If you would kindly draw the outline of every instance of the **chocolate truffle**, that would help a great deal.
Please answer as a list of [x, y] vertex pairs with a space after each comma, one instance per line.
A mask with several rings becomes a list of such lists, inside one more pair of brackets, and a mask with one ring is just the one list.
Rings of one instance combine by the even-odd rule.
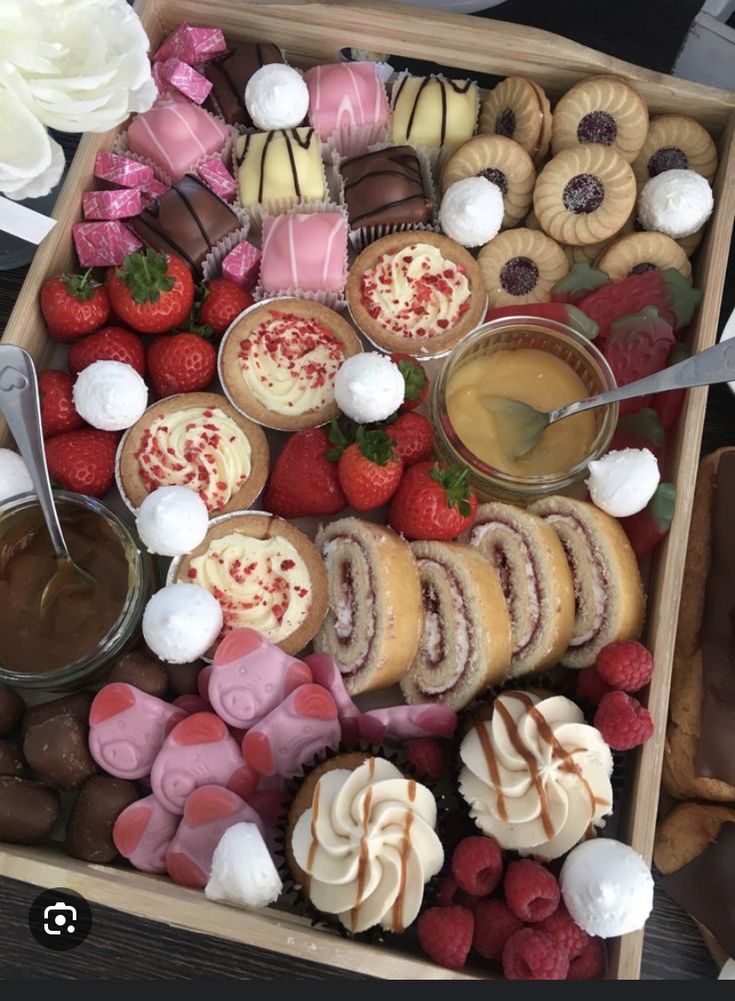
[[23, 718], [21, 730], [24, 737], [31, 727], [57, 716], [70, 716], [81, 721], [86, 722], [88, 718], [90, 709], [95, 693], [87, 690], [83, 690], [40, 705], [35, 706], [27, 710]]
[[108, 678], [108, 682], [121, 682], [130, 684], [148, 694], [160, 698], [164, 696], [168, 686], [168, 681], [166, 673], [161, 664], [152, 657], [141, 650], [135, 650], [124, 654], [115, 661]]
[[185, 664], [165, 664], [164, 668], [168, 678], [168, 688], [173, 695], [177, 696], [196, 694], [198, 690], [198, 680], [200, 672], [205, 665], [201, 660]]
[[431, 221], [433, 206], [424, 189], [418, 157], [411, 146], [398, 146], [367, 153], [345, 160], [340, 168], [344, 184], [344, 191], [350, 223], [353, 228], [368, 226], [391, 226], [405, 224], [427, 224]]
[[213, 86], [205, 106], [209, 110], [222, 116], [229, 125], [240, 124], [252, 128], [253, 122], [245, 107], [244, 94], [248, 82], [255, 72], [264, 65], [285, 62], [282, 51], [273, 43], [242, 43], [232, 47], [225, 55], [207, 64], [202, 71]]
[[56, 716], [31, 727], [25, 733], [23, 743], [23, 753], [30, 767], [59, 790], [70, 790], [78, 787], [98, 770], [89, 752], [88, 745], [88, 724], [71, 716]]
[[187, 174], [144, 211], [130, 221], [130, 226], [139, 238], [156, 250], [174, 254], [184, 259], [194, 273], [196, 279], [201, 279], [203, 263], [212, 246], [240, 227], [238, 216], [228, 205], [193, 175]]
[[59, 816], [59, 794], [54, 790], [33, 781], [18, 777], [0, 776], [0, 842], [9, 842], [30, 844], [41, 840], [49, 834]]
[[263, 205], [268, 211], [277, 212], [301, 203], [315, 202], [326, 197], [325, 181], [318, 138], [313, 128], [301, 128], [251, 133], [235, 140], [235, 150], [239, 166], [238, 179], [241, 204], [245, 207]]
[[0, 682], [0, 736], [5, 736], [16, 728], [20, 722], [25, 710], [25, 705], [22, 699], [15, 691], [5, 684]]
[[28, 774], [21, 751], [16, 745], [5, 739], [0, 739], [0, 775], [17, 776], [23, 777]]
[[97, 775], [89, 778], [81, 789], [70, 814], [67, 826], [65, 843], [68, 854], [88, 862], [109, 863], [119, 855], [112, 839], [113, 824], [120, 813], [139, 798], [139, 790], [135, 783], [114, 777]]

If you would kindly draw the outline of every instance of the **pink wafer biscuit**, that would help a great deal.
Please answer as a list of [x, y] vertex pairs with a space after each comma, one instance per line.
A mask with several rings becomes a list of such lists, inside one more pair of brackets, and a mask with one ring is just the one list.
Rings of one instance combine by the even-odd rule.
[[221, 30], [216, 28], [193, 27], [183, 22], [162, 44], [154, 56], [155, 61], [176, 58], [188, 63], [197, 64], [205, 62], [227, 51], [227, 43]]
[[82, 198], [83, 215], [86, 220], [111, 220], [131, 217], [140, 213], [143, 208], [143, 200], [140, 188], [120, 188], [118, 189], [90, 191], [83, 193]]
[[198, 104], [202, 104], [206, 99], [213, 86], [211, 82], [185, 62], [173, 56], [162, 63], [162, 76], [188, 98]]
[[282, 703], [245, 735], [242, 747], [246, 762], [257, 772], [265, 776], [280, 775], [292, 778], [316, 755], [339, 746], [341, 732], [336, 703], [327, 690], [316, 684], [305, 684], [290, 693]]
[[360, 739], [359, 730], [359, 722], [360, 712], [355, 705], [345, 687], [342, 673], [333, 658], [326, 654], [317, 653], [306, 656], [304, 660], [312, 672], [314, 682], [325, 688], [329, 691], [337, 706], [339, 719], [342, 730], [342, 740], [347, 745], [352, 745]]
[[204, 712], [188, 716], [175, 726], [165, 741], [151, 769], [151, 789], [161, 805], [172, 812], [182, 814], [188, 796], [198, 787], [209, 784], [225, 786], [246, 799], [257, 787], [257, 775], [244, 761], [237, 743], [221, 720], [212, 713]]
[[79, 262], [82, 267], [121, 265], [128, 254], [135, 252], [142, 247], [141, 241], [118, 219], [98, 222], [80, 222], [72, 225], [72, 235]]
[[247, 241], [243, 241], [237, 245], [222, 259], [222, 275], [233, 281], [240, 287], [250, 291], [254, 288], [258, 278], [261, 256], [260, 250]]
[[153, 763], [162, 747], [169, 731], [185, 718], [185, 713], [179, 708], [148, 694], [129, 684], [116, 682], [104, 686], [94, 699], [89, 712], [89, 746], [91, 755], [100, 767], [113, 776], [130, 780], [144, 778], [150, 774]]
[[122, 155], [106, 151], [101, 151], [96, 155], [94, 173], [97, 178], [128, 188], [138, 188], [152, 181], [154, 176], [152, 167], [140, 163]]
[[171, 879], [182, 885], [201, 888], [205, 886], [209, 878], [213, 853], [222, 836], [227, 829], [237, 823], [247, 822], [256, 824], [261, 834], [265, 836], [265, 827], [257, 811], [232, 791], [217, 785], [204, 785], [194, 790], [186, 800], [183, 816], [166, 855], [166, 867]]
[[404, 705], [382, 709], [372, 710], [362, 714], [359, 719], [359, 733], [361, 739], [374, 743], [380, 743], [384, 740], [398, 742], [424, 736], [449, 738], [453, 736], [457, 723], [457, 716], [454, 711], [442, 705], [434, 704]]
[[216, 651], [208, 684], [207, 694], [214, 710], [224, 721], [235, 727], [247, 730], [263, 719], [282, 702], [289, 693], [312, 680], [311, 671], [303, 662], [285, 653], [278, 647], [271, 644], [257, 631], [247, 628], [233, 630], [221, 643]]
[[149, 795], [126, 808], [116, 819], [112, 834], [114, 843], [119, 853], [124, 857], [138, 870], [151, 873], [166, 873], [166, 853], [180, 823], [180, 815], [172, 813], [162, 807], [153, 795]]
[[200, 179], [216, 194], [225, 201], [231, 201], [237, 193], [237, 186], [234, 178], [224, 165], [219, 157], [214, 156], [204, 159], [197, 167], [197, 173]]

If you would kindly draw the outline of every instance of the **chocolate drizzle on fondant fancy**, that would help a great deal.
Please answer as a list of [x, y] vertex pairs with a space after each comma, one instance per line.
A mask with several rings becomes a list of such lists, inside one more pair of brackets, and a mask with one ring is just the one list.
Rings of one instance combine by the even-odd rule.
[[688, 169], [688, 159], [685, 153], [677, 147], [661, 147], [650, 157], [647, 164], [648, 176], [653, 177], [663, 172], [673, 169]]
[[[293, 149], [294, 143], [304, 150], [309, 150], [314, 134], [313, 128], [302, 130], [305, 134], [303, 140], [298, 129], [282, 130], [275, 130], [268, 133], [262, 148], [258, 192], [258, 202], [262, 202], [264, 193], [264, 187], [266, 179], [266, 165], [270, 145], [276, 136], [280, 135], [284, 138], [291, 169], [293, 189], [297, 198], [301, 199], [301, 189], [296, 161]], [[251, 135], [247, 134], [240, 158], [240, 163], [245, 159], [250, 143]]]
[[[376, 151], [351, 158], [343, 163], [344, 189], [350, 213], [350, 222], [353, 227], [370, 224], [376, 217], [381, 220], [394, 209], [414, 203], [419, 211], [414, 221], [427, 221], [431, 211], [431, 204], [424, 191], [419, 162], [415, 151], [407, 146]], [[400, 193], [400, 197], [395, 197], [393, 192]]]
[[[408, 119], [406, 129], [406, 138], [410, 139], [416, 114], [424, 90], [432, 83], [438, 83], [440, 87], [441, 113], [440, 145], [444, 144], [446, 136], [447, 116], [447, 88], [450, 87], [456, 94], [466, 94], [472, 85], [472, 80], [458, 81], [446, 79], [442, 77], [430, 77], [423, 78], [416, 92], [411, 110]], [[409, 77], [407, 74], [401, 81], [395, 96], [394, 106], [397, 105], [401, 93]]]

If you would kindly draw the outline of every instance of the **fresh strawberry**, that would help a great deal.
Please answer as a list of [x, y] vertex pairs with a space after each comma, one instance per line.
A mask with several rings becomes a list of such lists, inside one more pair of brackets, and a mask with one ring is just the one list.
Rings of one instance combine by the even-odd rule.
[[635, 553], [639, 560], [643, 559], [667, 533], [673, 519], [676, 489], [673, 483], [660, 483], [647, 508], [634, 515], [620, 520]]
[[469, 485], [469, 469], [456, 463], [447, 469], [440, 464], [428, 461], [413, 465], [406, 472], [392, 500], [388, 515], [388, 522], [394, 529], [410, 539], [433, 540], [452, 540], [469, 527], [476, 513], [478, 504], [475, 492]]
[[200, 391], [206, 388], [214, 378], [216, 367], [216, 352], [212, 344], [196, 334], [185, 332], [158, 338], [148, 348], [147, 361], [149, 378], [153, 391], [159, 398], [179, 393]]
[[38, 373], [42, 430], [45, 439], [58, 434], [79, 429], [85, 426], [85, 422], [77, 412], [73, 403], [73, 388], [74, 380], [70, 374], [60, 370], [46, 370]]
[[106, 284], [112, 308], [120, 320], [139, 332], [155, 334], [169, 331], [184, 321], [188, 316], [194, 302], [194, 286], [191, 273], [183, 260], [175, 255], [167, 255], [149, 248], [143, 253], [132, 253], [125, 258], [122, 267], [108, 269]]
[[337, 462], [326, 458], [331, 446], [327, 432], [321, 428], [298, 431], [290, 437], [277, 457], [272, 469], [263, 500], [266, 510], [285, 518], [294, 518], [309, 515], [332, 515], [342, 511], [347, 502], [339, 482]]
[[397, 419], [384, 428], [386, 432], [396, 443], [396, 450], [402, 459], [406, 467], [418, 462], [430, 459], [433, 451], [433, 435], [431, 423], [427, 418], [420, 414], [409, 412], [398, 415]]
[[[613, 322], [602, 347], [603, 352], [614, 374], [618, 385], [622, 386], [656, 373], [666, 367], [667, 359], [675, 340], [671, 324], [666, 321], [655, 307], [648, 306], [637, 313], [622, 317]], [[650, 400], [650, 395], [623, 401], [620, 405], [621, 415], [633, 413], [647, 406]]]
[[107, 289], [91, 280], [91, 268], [80, 275], [70, 275], [64, 274], [47, 280], [42, 287], [40, 295], [40, 307], [50, 335], [56, 342], [69, 342], [102, 326], [109, 318], [111, 310]]
[[229, 279], [225, 278], [215, 278], [205, 283], [204, 296], [199, 315], [201, 323], [211, 327], [214, 337], [221, 337], [239, 314], [253, 304], [252, 296]]
[[[656, 394], [652, 399], [652, 405], [655, 409], [662, 425], [666, 431], [673, 429], [677, 424], [686, 396], [686, 390], [678, 389]], [[690, 356], [690, 349], [684, 344], [677, 342], [672, 348], [667, 359], [667, 367], [683, 361]]]
[[101, 498], [106, 494], [113, 484], [118, 435], [112, 432], [87, 428], [58, 435], [46, 442], [45, 449], [49, 473], [53, 480], [65, 489], [90, 496]]
[[393, 495], [400, 483], [403, 470], [403, 461], [396, 451], [394, 440], [383, 431], [367, 431], [360, 426], [356, 433], [356, 440], [345, 449], [339, 458], [338, 469], [339, 482], [348, 501], [354, 509], [361, 512], [373, 510], [387, 503]]
[[105, 326], [82, 340], [78, 341], [70, 348], [67, 360], [70, 371], [76, 375], [95, 361], [104, 360], [116, 361], [130, 365], [141, 376], [145, 376], [145, 350], [143, 342], [138, 335], [124, 328], [115, 326]]
[[430, 382], [425, 370], [419, 361], [409, 356], [399, 353], [392, 353], [390, 358], [399, 368], [404, 379], [405, 389], [404, 401], [399, 409], [399, 413], [416, 409], [425, 399], [430, 389]]
[[611, 451], [631, 448], [636, 449], [648, 448], [657, 458], [661, 459], [665, 440], [665, 431], [656, 411], [650, 407], [646, 407], [633, 414], [626, 415], [619, 419], [610, 447]]

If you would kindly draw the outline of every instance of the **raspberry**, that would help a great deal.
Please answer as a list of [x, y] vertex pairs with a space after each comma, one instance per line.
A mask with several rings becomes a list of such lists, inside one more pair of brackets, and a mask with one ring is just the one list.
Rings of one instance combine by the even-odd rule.
[[444, 773], [446, 769], [446, 758], [444, 750], [436, 739], [428, 737], [419, 737], [409, 741], [406, 747], [407, 761], [418, 777], [432, 781], [437, 781]]
[[552, 936], [560, 947], [566, 950], [570, 960], [574, 960], [584, 952], [590, 942], [590, 937], [572, 918], [562, 903], [552, 915], [539, 923], [537, 927]]
[[464, 965], [472, 943], [474, 924], [473, 913], [467, 908], [455, 905], [448, 907], [432, 907], [423, 912], [418, 920], [417, 929], [420, 946], [430, 959], [440, 965], [452, 969], [459, 969]]
[[600, 675], [595, 667], [590, 667], [578, 671], [576, 690], [577, 698], [586, 703], [596, 706], [604, 695], [612, 689], [610, 687]]
[[646, 742], [653, 735], [654, 727], [650, 713], [636, 698], [621, 691], [613, 691], [603, 696], [594, 717], [594, 725], [601, 733], [604, 739], [611, 749], [620, 751], [632, 749]]
[[506, 871], [504, 885], [505, 898], [509, 907], [521, 920], [534, 923], [543, 920], [553, 914], [559, 905], [560, 897], [559, 885], [551, 872], [536, 862], [528, 859], [511, 862]]
[[566, 978], [569, 966], [569, 960], [565, 951], [559, 947], [554, 938], [550, 935], [532, 928], [523, 928], [510, 937], [504, 948], [502, 959], [504, 975], [510, 980], [562, 980]]
[[636, 692], [648, 684], [652, 676], [654, 665], [651, 653], [641, 644], [635, 641], [621, 641], [608, 644], [599, 653], [596, 660], [596, 668], [600, 676], [611, 688], [621, 690], [629, 693]]
[[483, 958], [494, 961], [501, 961], [504, 948], [509, 938], [524, 927], [523, 923], [508, 907], [503, 901], [495, 899], [488, 899], [480, 902], [475, 911], [475, 921], [473, 941], [473, 947]]
[[446, 907], [456, 904], [462, 905], [474, 911], [479, 903], [483, 898], [479, 896], [472, 895], [462, 890], [454, 876], [450, 873], [443, 878], [439, 886], [436, 896], [435, 902], [437, 906]]
[[463, 839], [456, 847], [452, 859], [452, 873], [461, 889], [475, 896], [485, 896], [493, 892], [501, 880], [503, 871], [502, 853], [496, 841], [488, 837], [480, 836], [470, 836]]
[[590, 938], [584, 950], [578, 957], [571, 960], [567, 977], [570, 980], [589, 980], [602, 978], [605, 972], [606, 962], [605, 946], [600, 938]]

